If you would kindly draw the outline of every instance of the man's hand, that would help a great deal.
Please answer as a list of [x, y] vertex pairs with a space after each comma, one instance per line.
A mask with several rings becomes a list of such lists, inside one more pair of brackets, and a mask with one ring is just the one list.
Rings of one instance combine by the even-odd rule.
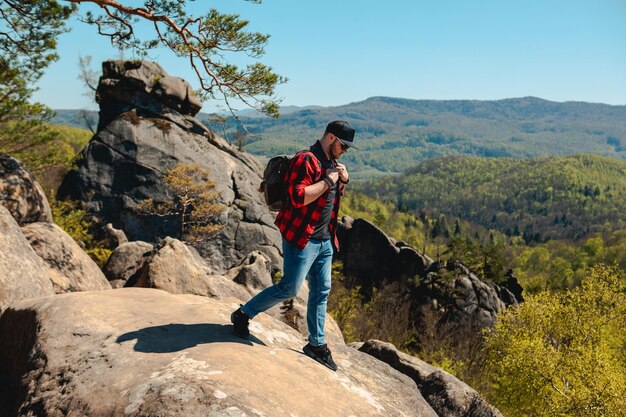
[[326, 175], [335, 183], [337, 182], [340, 174], [339, 173], [337, 170], [330, 170], [329, 168]]
[[342, 163], [337, 163], [336, 167], [337, 169], [342, 182], [348, 182], [349, 178], [349, 175], [345, 165], [341, 164]]

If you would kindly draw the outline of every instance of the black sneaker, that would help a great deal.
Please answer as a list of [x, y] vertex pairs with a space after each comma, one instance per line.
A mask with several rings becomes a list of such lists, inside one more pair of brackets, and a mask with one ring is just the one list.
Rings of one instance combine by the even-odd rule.
[[234, 332], [237, 336], [244, 338], [248, 338], [250, 334], [248, 329], [249, 317], [239, 308], [231, 314], [231, 323], [233, 324]]
[[333, 371], [337, 371], [338, 368], [332, 357], [331, 351], [328, 348], [326, 344], [318, 346], [314, 346], [309, 343], [303, 348], [303, 352], [308, 356], [320, 363], [324, 365]]

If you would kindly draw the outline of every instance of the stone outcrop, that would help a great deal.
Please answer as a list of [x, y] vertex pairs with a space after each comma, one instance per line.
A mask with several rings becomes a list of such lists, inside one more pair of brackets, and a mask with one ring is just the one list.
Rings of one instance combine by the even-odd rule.
[[142, 269], [146, 262], [152, 258], [154, 246], [146, 242], [138, 241], [120, 244], [117, 248], [113, 250], [102, 271], [110, 283], [113, 288], [119, 288], [124, 287], [127, 281], [131, 280], [136, 283], [137, 277], [135, 275]]
[[153, 257], [146, 263], [133, 286], [140, 287], [161, 289], [172, 294], [192, 294], [206, 296], [214, 298], [235, 297], [242, 300], [248, 298], [249, 294], [240, 286], [220, 275], [213, 275], [205, 262], [194, 250], [178, 240], [168, 237], [163, 240], [155, 250]]
[[46, 264], [35, 252], [22, 233], [17, 223], [11, 214], [4, 206], [0, 204], [0, 314], [12, 303], [25, 298], [40, 297], [55, 294]]
[[72, 238], [56, 224], [36, 222], [22, 227], [22, 232], [38, 256], [44, 260], [49, 269], [49, 273], [56, 293], [68, 292], [111, 289], [111, 286], [98, 266]]
[[228, 279], [245, 287], [251, 295], [256, 293], [274, 284], [272, 276], [278, 271], [272, 269], [272, 266], [262, 253], [256, 251], [250, 253], [242, 260], [240, 264], [230, 269], [225, 275]]
[[[482, 280], [461, 263], [455, 262], [449, 265], [444, 265], [421, 254], [405, 243], [389, 237], [380, 229], [366, 220], [344, 216], [339, 223], [338, 236], [342, 250], [339, 255], [344, 265], [343, 272], [350, 287], [360, 286], [364, 290], [366, 297], [372, 288], [380, 288], [391, 283], [399, 283], [401, 288], [410, 295], [412, 313], [416, 328], [421, 329], [424, 309], [433, 309], [438, 321], [450, 329], [467, 329], [473, 332], [493, 324], [498, 313], [502, 311], [508, 306], [515, 305], [522, 300], [521, 287], [512, 274], [504, 286]], [[512, 288], [516, 293], [512, 293], [508, 288]]]
[[339, 256], [343, 263], [345, 275], [349, 277], [358, 277], [358, 283], [367, 290], [374, 287], [379, 288], [385, 283], [399, 281], [406, 284], [408, 280], [416, 276], [424, 276], [427, 268], [432, 263], [431, 259], [418, 253], [416, 250], [405, 244], [387, 236], [381, 229], [364, 219], [353, 219], [345, 215], [339, 222], [338, 237], [341, 249]]
[[[126, 282], [125, 287], [140, 287], [160, 289], [173, 294], [194, 294], [219, 299], [234, 297], [245, 302], [265, 288], [272, 285], [272, 270], [269, 260], [260, 252], [252, 252], [237, 266], [228, 271], [224, 276], [211, 274], [211, 269], [193, 248], [173, 238], [165, 238], [152, 252], [143, 254], [135, 253], [135, 261], [127, 259], [131, 267], [129, 272], [133, 270], [132, 265], [143, 264]], [[266, 311], [267, 314], [287, 324], [301, 333], [305, 338], [308, 334], [306, 319], [306, 301], [308, 297], [308, 287], [306, 283], [294, 299], [277, 305]], [[338, 326], [331, 317], [327, 314], [325, 327], [327, 341], [336, 344], [344, 344], [343, 336]], [[123, 253], [131, 254], [124, 249]], [[126, 243], [119, 248], [125, 248]]]
[[0, 153], [0, 205], [6, 207], [20, 226], [34, 222], [53, 222], [51, 210], [43, 190], [39, 184], [23, 165], [16, 159], [8, 155]]
[[315, 416], [408, 416], [433, 417], [437, 415], [424, 399], [411, 379], [376, 359], [346, 346], [331, 346], [340, 370], [334, 373], [301, 353], [303, 342], [298, 332], [262, 313], [250, 327], [253, 337], [248, 341], [233, 336], [228, 316], [237, 305], [235, 300], [216, 300], [190, 295], [173, 295], [153, 289], [124, 288], [107, 291], [70, 293], [52, 297], [22, 301], [6, 311], [0, 319], [0, 349], [0, 373], [5, 379], [0, 385], [0, 414], [10, 416], [22, 415], [92, 417], [119, 415], [132, 417], [163, 416]]
[[135, 108], [142, 108], [149, 109], [152, 113], [159, 114], [174, 111], [182, 115], [194, 116], [201, 108], [202, 104], [189, 83], [181, 78], [168, 75], [159, 64], [147, 61], [105, 61], [103, 65], [103, 73], [96, 91], [96, 101], [101, 105], [98, 131], [104, 128], [118, 115], [126, 112]]
[[119, 229], [114, 228], [111, 223], [107, 223], [104, 228], [106, 236], [106, 240], [110, 242], [110, 248], [116, 248], [122, 244], [127, 243], [128, 239], [123, 231]]
[[371, 355], [384, 362], [406, 375], [415, 381], [422, 395], [440, 417], [502, 417], [501, 413], [487, 402], [473, 389], [450, 374], [419, 359], [399, 351], [392, 344], [374, 340], [370, 340], [356, 347], [361, 351]]
[[97, 96], [100, 107], [100, 121], [98, 131], [84, 150], [75, 170], [68, 173], [58, 192], [58, 197], [84, 201], [88, 212], [94, 215], [102, 224], [111, 223], [115, 228], [123, 230], [130, 241], [140, 240], [156, 244], [164, 236], [178, 237], [178, 216], [163, 217], [147, 215], [138, 210], [138, 203], [152, 197], [157, 204], [172, 200], [162, 179], [168, 170], [182, 163], [197, 163], [208, 170], [220, 196], [219, 203], [226, 207], [218, 220], [225, 226], [217, 237], [197, 247], [203, 257], [208, 260], [213, 273], [221, 274], [238, 264], [249, 253], [256, 250], [263, 252], [277, 268], [282, 268], [282, 252], [280, 235], [273, 223], [274, 218], [267, 208], [258, 190], [261, 180], [261, 167], [255, 159], [211, 132], [192, 116], [199, 107], [183, 82], [177, 86], [174, 78], [168, 76], [158, 65], [144, 61], [110, 61], [104, 63]]

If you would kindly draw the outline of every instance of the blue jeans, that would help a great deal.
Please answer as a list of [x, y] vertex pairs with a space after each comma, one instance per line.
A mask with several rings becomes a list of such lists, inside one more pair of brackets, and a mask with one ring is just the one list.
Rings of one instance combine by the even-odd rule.
[[285, 300], [295, 297], [300, 289], [306, 276], [310, 289], [307, 308], [307, 322], [309, 333], [309, 343], [317, 346], [325, 344], [324, 328], [327, 306], [327, 300], [331, 287], [331, 269], [333, 250], [331, 240], [310, 240], [301, 251], [283, 238], [284, 274], [279, 283], [265, 289], [246, 303], [241, 309], [248, 317], [252, 318], [258, 314]]

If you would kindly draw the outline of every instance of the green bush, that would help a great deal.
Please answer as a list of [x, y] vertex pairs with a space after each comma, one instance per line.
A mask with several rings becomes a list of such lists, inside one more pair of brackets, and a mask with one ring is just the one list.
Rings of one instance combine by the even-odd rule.
[[57, 201], [51, 197], [51, 209], [55, 223], [73, 238], [100, 267], [103, 267], [111, 254], [111, 250], [107, 248], [103, 242], [95, 239], [90, 232], [90, 228], [92, 227], [92, 223], [84, 210], [78, 208], [78, 203], [74, 201]]
[[484, 376], [492, 382], [492, 402], [508, 416], [590, 417], [594, 416], [613, 417], [623, 416], [626, 409], [626, 298], [620, 270], [597, 265], [576, 289], [558, 293], [545, 292], [528, 298], [526, 302], [505, 312], [492, 330], [486, 334], [485, 348], [488, 358]]

